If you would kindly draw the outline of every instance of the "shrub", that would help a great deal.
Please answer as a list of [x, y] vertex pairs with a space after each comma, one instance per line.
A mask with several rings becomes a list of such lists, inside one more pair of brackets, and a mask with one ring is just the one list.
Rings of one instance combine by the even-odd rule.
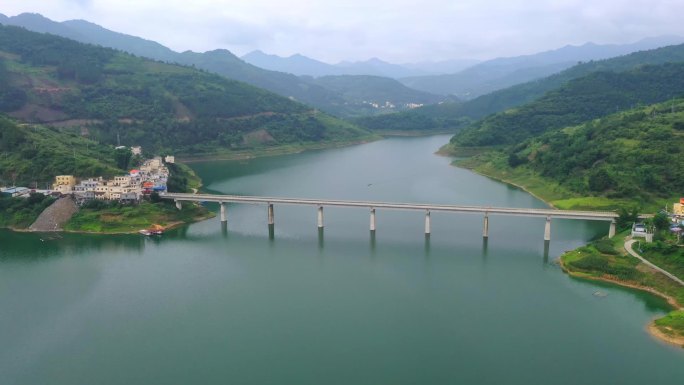
[[612, 241], [607, 239], [602, 239], [597, 241], [596, 241], [592, 244], [599, 252], [603, 254], [616, 255], [618, 254], [617, 250], [616, 250]]

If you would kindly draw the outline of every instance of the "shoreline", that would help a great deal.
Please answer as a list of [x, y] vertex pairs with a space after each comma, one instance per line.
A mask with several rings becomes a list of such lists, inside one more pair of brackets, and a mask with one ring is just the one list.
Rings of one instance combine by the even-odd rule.
[[208, 154], [197, 156], [192, 156], [186, 157], [182, 155], [176, 157], [178, 162], [187, 164], [208, 161], [227, 161], [253, 159], [265, 157], [295, 154], [310, 151], [340, 148], [347, 147], [369, 143], [383, 139], [382, 135], [376, 135], [353, 141], [327, 143], [309, 144], [294, 147], [282, 146], [278, 146], [256, 150], [240, 150], [232, 152]]
[[661, 331], [656, 325], [654, 319], [647, 325], [646, 329], [649, 333], [659, 341], [684, 348], [684, 337], [671, 336]]
[[474, 169], [466, 168], [454, 165], [456, 167], [463, 168], [471, 171], [479, 175], [486, 177], [495, 181], [509, 185], [519, 189], [529, 194], [539, 200], [543, 202], [551, 208], [561, 210], [550, 202], [541, 197], [535, 193], [529, 190], [525, 187], [508, 180], [485, 174]]
[[[137, 234], [139, 230], [124, 231], [104, 232], [81, 231], [77, 230], [68, 230], [64, 229], [53, 231], [36, 231], [27, 229], [23, 229], [8, 227], [3, 227], [1, 228], [9, 231], [21, 233], [31, 233], [35, 234], [42, 233], [61, 233], [78, 234], [101, 235], [126, 235]], [[182, 226], [200, 222], [217, 217], [215, 213], [210, 210], [207, 215], [199, 216], [194, 218], [189, 222], [179, 221], [171, 222], [167, 225], [162, 227], [164, 231], [175, 229]]]
[[[498, 177], [491, 175], [486, 174], [478, 171], [473, 168], [463, 167], [456, 164], [453, 162], [449, 165], [451, 166], [463, 169], [468, 170], [476, 174], [507, 185], [512, 186], [525, 192], [529, 194], [542, 202], [551, 208], [558, 209], [555, 205], [523, 186], [508, 180]], [[441, 149], [434, 154], [445, 157], [454, 158], [454, 156], [449, 154], [445, 152], [441, 152], [440, 153]]]
[[[571, 271], [564, 263], [561, 257], [557, 258], [559, 265], [564, 273], [571, 277], [593, 281], [603, 282], [619, 286], [637, 290], [649, 293], [665, 299], [672, 308], [672, 310], [680, 310], [684, 308], [674, 297], [661, 292], [654, 288], [627, 281], [618, 280], [606, 275], [597, 276], [593, 276]], [[664, 333], [656, 326], [655, 321], [659, 318], [654, 318], [645, 325], [645, 330], [656, 340], [681, 347], [684, 347], [684, 337], [676, 337], [670, 336]]]

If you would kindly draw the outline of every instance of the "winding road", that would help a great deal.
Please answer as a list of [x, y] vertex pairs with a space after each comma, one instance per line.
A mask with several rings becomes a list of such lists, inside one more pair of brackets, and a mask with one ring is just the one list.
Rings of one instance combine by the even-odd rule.
[[684, 286], [684, 281], [683, 281], [674, 275], [663, 269], [650, 262], [644, 258], [634, 251], [632, 245], [638, 241], [632, 239], [625, 242], [624, 246], [628, 253], [634, 257], [637, 258], [645, 264], [654, 269], [660, 272], [673, 280], [683, 286]]

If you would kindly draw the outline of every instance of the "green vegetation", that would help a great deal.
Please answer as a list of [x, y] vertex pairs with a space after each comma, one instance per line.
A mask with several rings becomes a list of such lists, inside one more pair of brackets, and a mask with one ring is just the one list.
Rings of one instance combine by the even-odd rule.
[[0, 228], [4, 228], [23, 229], [27, 228], [35, 221], [42, 211], [54, 202], [54, 198], [44, 196], [43, 194], [32, 194], [27, 198], [13, 198], [0, 196]]
[[0, 116], [0, 185], [19, 185], [43, 188], [54, 181], [54, 175], [102, 176], [110, 177], [123, 171], [114, 166], [115, 150], [110, 146], [103, 146], [91, 140], [69, 133], [64, 133], [54, 128], [38, 126], [19, 125], [10, 120]]
[[655, 326], [662, 332], [666, 335], [673, 338], [684, 339], [684, 310], [677, 310], [679, 311], [674, 311], [663, 317], [654, 321]]
[[481, 120], [454, 136], [451, 141], [453, 146], [511, 145], [551, 130], [578, 124], [622, 110], [628, 110], [639, 104], [651, 104], [661, 102], [684, 94], [684, 63], [653, 66], [643, 66], [625, 73], [598, 72], [571, 81], [557, 90], [551, 91], [541, 98], [524, 106], [493, 115]]
[[[0, 73], [0, 89], [7, 90], [0, 94], [0, 110], [19, 120], [52, 125], [64, 131], [85, 135], [101, 143], [111, 144], [140, 145], [149, 153], [171, 152], [177, 155], [199, 156], [227, 150], [241, 150], [285, 145], [368, 138], [369, 133], [353, 125], [316, 111], [296, 102], [249, 85], [190, 68], [142, 59], [105, 48], [87, 45], [50, 35], [33, 33], [19, 28], [0, 26], [0, 60], [5, 68]], [[26, 98], [14, 98], [6, 97], [8, 93], [23, 93]]]
[[[401, 119], [392, 114], [359, 120], [358, 123], [364, 127], [372, 129], [376, 127], [389, 127], [396, 121], [405, 121], [404, 128], [410, 130], [416, 130], [420, 129], [431, 130], [444, 128], [446, 122], [462, 119], [476, 120], [481, 119], [491, 114], [497, 113], [535, 101], [551, 91], [556, 90], [574, 79], [578, 79], [597, 72], [624, 72], [634, 70], [641, 66], [650, 65], [659, 65], [670, 63], [684, 62], [684, 45], [676, 45], [650, 50], [637, 52], [627, 55], [609, 59], [584, 63], [579, 64], [555, 75], [521, 84], [487, 94], [466, 102], [456, 102], [431, 105], [400, 113]], [[630, 105], [618, 105], [623, 110]], [[676, 95], [662, 95], [666, 99]], [[615, 103], [612, 108], [616, 107]]]
[[155, 224], [167, 227], [183, 223], [187, 223], [211, 217], [215, 215], [200, 205], [184, 204], [182, 210], [177, 210], [173, 202], [165, 201], [156, 203], [144, 202], [137, 205], [124, 205], [117, 202], [93, 201], [88, 203], [77, 212], [65, 226], [65, 231], [101, 233], [129, 233], [150, 227]]
[[455, 132], [468, 126], [473, 122], [470, 118], [461, 116], [459, 114], [438, 116], [433, 112], [440, 108], [440, 105], [432, 105], [413, 110], [373, 117], [356, 118], [354, 122], [367, 129], [375, 131], [390, 130], [428, 132], [440, 131], [445, 132]]
[[627, 232], [619, 234], [611, 240], [605, 239], [596, 241], [588, 245], [566, 253], [561, 256], [563, 267], [574, 276], [607, 280], [631, 286], [651, 288], [674, 299], [680, 304], [684, 304], [684, 288], [680, 285], [663, 275], [643, 266], [639, 260], [626, 254], [623, 247]]
[[[446, 98], [412, 89], [405, 86], [397, 80], [376, 76], [357, 76], [345, 75], [343, 76], [325, 76], [308, 80], [311, 82], [339, 94], [344, 99], [344, 106], [350, 110], [343, 114], [346, 117], [374, 115], [409, 109], [406, 105], [410, 103], [425, 104], [438, 103]], [[371, 102], [383, 105], [388, 101], [396, 106], [390, 109], [380, 108], [375, 108], [369, 104]]]
[[177, 163], [173, 164], [167, 164], [170, 174], [167, 184], [167, 188], [169, 192], [192, 193], [200, 189], [202, 185], [202, 181], [190, 167], [184, 164]]
[[[588, 245], [565, 253], [560, 257], [563, 268], [572, 275], [577, 277], [603, 280], [630, 287], [645, 288], [662, 294], [673, 299], [676, 303], [670, 302], [672, 306], [677, 305], [681, 307], [684, 302], [684, 287], [661, 274], [645, 266], [637, 259], [626, 254], [623, 247], [628, 232], [624, 232], [612, 239], [602, 239], [595, 241]], [[657, 241], [653, 244], [641, 243], [642, 255], [651, 262], [680, 277], [684, 277], [684, 270], [679, 247], [675, 246], [671, 243], [672, 237], [663, 232], [656, 236], [668, 238], [668, 241]], [[653, 326], [663, 334], [671, 342], [681, 344], [684, 339], [684, 310], [678, 309], [661, 318], [654, 321]]]
[[559, 208], [591, 208], [612, 209], [635, 206], [654, 211], [668, 204], [684, 190], [684, 159], [679, 154], [684, 145], [684, 100], [678, 99], [663, 103], [639, 108], [604, 117], [581, 125], [554, 130], [527, 140], [517, 145], [462, 160], [458, 164], [489, 176], [521, 186]]

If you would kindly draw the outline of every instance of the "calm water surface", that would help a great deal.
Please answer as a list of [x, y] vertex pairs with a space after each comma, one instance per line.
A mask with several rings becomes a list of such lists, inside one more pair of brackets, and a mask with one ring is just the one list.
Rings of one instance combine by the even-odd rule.
[[[427, 243], [423, 234], [423, 213], [377, 211], [378, 230], [374, 240], [369, 236], [367, 210], [326, 208], [324, 236], [318, 236], [315, 207], [275, 207], [275, 238], [269, 241], [265, 206], [230, 205], [227, 230], [214, 219], [169, 232], [157, 240], [134, 236], [41, 235], [0, 232], [0, 384], [313, 384], [671, 384], [684, 377], [684, 350], [658, 343], [645, 332], [646, 322], [668, 310], [662, 300], [642, 293], [573, 279], [562, 273], [553, 260], [562, 252], [607, 232], [607, 224], [554, 220], [548, 259], [544, 256], [543, 219], [490, 216], [490, 241], [483, 245], [481, 215], [432, 213], [433, 234]], [[543, 203], [521, 191], [449, 165], [449, 160], [432, 154], [449, 137], [436, 137], [391, 139], [355, 147], [236, 162], [212, 162], [193, 164], [211, 192], [298, 197], [378, 200], [544, 208]], [[598, 289], [609, 294], [605, 298], [592, 295]]]

